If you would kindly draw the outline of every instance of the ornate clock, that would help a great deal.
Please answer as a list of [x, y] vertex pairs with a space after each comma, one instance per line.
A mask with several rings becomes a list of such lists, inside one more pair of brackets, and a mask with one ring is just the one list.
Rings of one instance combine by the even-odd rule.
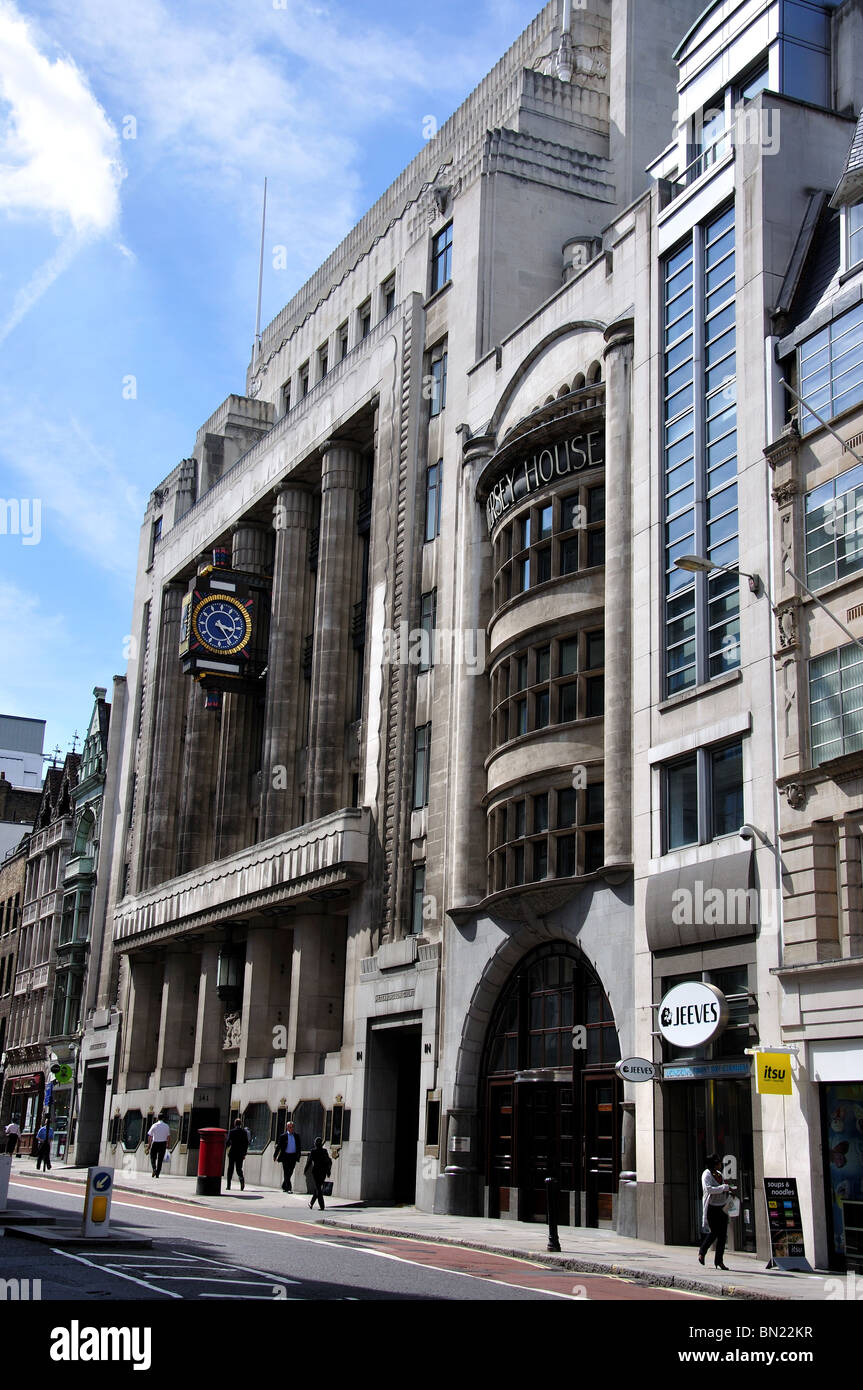
[[267, 663], [267, 612], [269, 605], [269, 579], [215, 565], [203, 566], [191, 582], [182, 604], [178, 651], [183, 671], [199, 682], [208, 694], [220, 691], [261, 692], [260, 680]]
[[249, 642], [252, 631], [251, 617], [245, 604], [234, 596], [223, 593], [214, 593], [199, 599], [192, 612], [192, 633], [203, 648], [211, 653], [229, 655], [241, 651]]

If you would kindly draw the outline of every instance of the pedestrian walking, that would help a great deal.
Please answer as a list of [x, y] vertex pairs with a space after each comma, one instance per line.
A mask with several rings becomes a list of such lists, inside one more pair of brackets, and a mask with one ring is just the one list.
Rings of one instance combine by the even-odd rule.
[[721, 1170], [721, 1156], [716, 1152], [707, 1156], [705, 1169], [702, 1174], [702, 1229], [704, 1233], [698, 1252], [699, 1263], [704, 1265], [706, 1254], [715, 1240], [715, 1268], [722, 1270], [728, 1269], [723, 1260], [727, 1236], [728, 1215], [725, 1209], [733, 1189], [723, 1178]]
[[53, 1137], [53, 1128], [46, 1121], [39, 1129], [36, 1136], [37, 1152], [36, 1171], [43, 1167], [46, 1171], [51, 1169], [50, 1155], [51, 1141]]
[[283, 1169], [282, 1190], [287, 1193], [292, 1193], [292, 1178], [294, 1170], [301, 1156], [302, 1148], [302, 1141], [300, 1135], [296, 1132], [292, 1121], [288, 1121], [284, 1133], [278, 1137], [274, 1152], [274, 1161], [281, 1162]]
[[14, 1155], [18, 1146], [19, 1139], [21, 1131], [17, 1118], [13, 1118], [11, 1122], [6, 1126], [5, 1131], [6, 1146], [5, 1152], [10, 1155]]
[[323, 1144], [322, 1137], [318, 1136], [314, 1141], [314, 1147], [310, 1152], [305, 1168], [305, 1174], [311, 1173], [315, 1191], [309, 1203], [311, 1209], [317, 1200], [321, 1210], [325, 1210], [323, 1187], [332, 1170], [332, 1158]]
[[167, 1146], [167, 1142], [170, 1137], [170, 1126], [165, 1122], [163, 1113], [160, 1114], [157, 1120], [148, 1131], [149, 1151], [152, 1172], [152, 1176], [156, 1179], [160, 1176]]
[[239, 1180], [241, 1192], [245, 1185], [243, 1169], [243, 1165], [249, 1146], [249, 1138], [248, 1131], [243, 1125], [239, 1115], [227, 1137], [227, 1153], [228, 1157], [226, 1191], [231, 1189], [231, 1180], [235, 1171]]

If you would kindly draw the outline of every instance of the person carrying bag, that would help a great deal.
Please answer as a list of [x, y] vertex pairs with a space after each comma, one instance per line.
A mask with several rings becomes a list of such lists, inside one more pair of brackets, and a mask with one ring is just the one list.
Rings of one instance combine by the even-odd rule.
[[309, 1203], [311, 1209], [317, 1200], [321, 1210], [325, 1210], [324, 1199], [326, 1186], [332, 1191], [332, 1184], [326, 1182], [332, 1170], [332, 1158], [323, 1144], [322, 1137], [315, 1137], [314, 1148], [310, 1152], [305, 1168], [305, 1174], [311, 1173], [315, 1190]]
[[729, 1213], [727, 1208], [731, 1200], [731, 1186], [723, 1180], [721, 1169], [721, 1157], [717, 1152], [707, 1156], [705, 1169], [702, 1174], [702, 1227], [704, 1234], [698, 1253], [699, 1264], [704, 1265], [706, 1254], [712, 1244], [716, 1240], [715, 1259], [715, 1269], [726, 1270], [723, 1260], [727, 1236]]

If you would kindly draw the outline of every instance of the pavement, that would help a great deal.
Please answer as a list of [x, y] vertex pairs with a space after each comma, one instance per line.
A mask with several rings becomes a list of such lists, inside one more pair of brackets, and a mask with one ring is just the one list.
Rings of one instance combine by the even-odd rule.
[[[610, 1229], [560, 1227], [561, 1253], [547, 1252], [547, 1228], [541, 1224], [431, 1214], [410, 1206], [376, 1206], [336, 1197], [328, 1198], [326, 1213], [308, 1211], [308, 1194], [285, 1194], [277, 1189], [248, 1184], [242, 1193], [235, 1184], [220, 1196], [198, 1196], [195, 1176], [172, 1176], [164, 1171], [158, 1180], [146, 1172], [115, 1172], [115, 1191], [177, 1200], [207, 1208], [311, 1220], [338, 1229], [422, 1240], [495, 1253], [584, 1274], [613, 1274], [649, 1285], [744, 1300], [827, 1301], [848, 1297], [844, 1278], [828, 1271], [798, 1272], [767, 1270], [763, 1257], [727, 1250], [728, 1271], [714, 1271], [709, 1253], [705, 1267], [700, 1267], [694, 1246], [671, 1246], [623, 1236]], [[34, 1160], [24, 1157], [13, 1162], [12, 1184], [18, 1177], [85, 1185], [88, 1170], [55, 1164], [49, 1172], [36, 1173]], [[10, 1189], [10, 1202], [22, 1202], [22, 1188]]]

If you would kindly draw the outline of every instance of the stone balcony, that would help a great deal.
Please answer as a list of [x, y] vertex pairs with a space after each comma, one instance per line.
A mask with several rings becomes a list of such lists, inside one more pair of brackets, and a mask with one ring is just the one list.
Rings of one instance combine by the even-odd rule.
[[344, 809], [165, 882], [141, 894], [121, 899], [114, 912], [114, 939], [125, 947], [169, 940], [190, 931], [230, 921], [235, 917], [307, 905], [319, 911], [321, 902], [332, 896], [344, 897], [355, 883], [365, 880], [368, 866], [370, 817], [368, 809]]

